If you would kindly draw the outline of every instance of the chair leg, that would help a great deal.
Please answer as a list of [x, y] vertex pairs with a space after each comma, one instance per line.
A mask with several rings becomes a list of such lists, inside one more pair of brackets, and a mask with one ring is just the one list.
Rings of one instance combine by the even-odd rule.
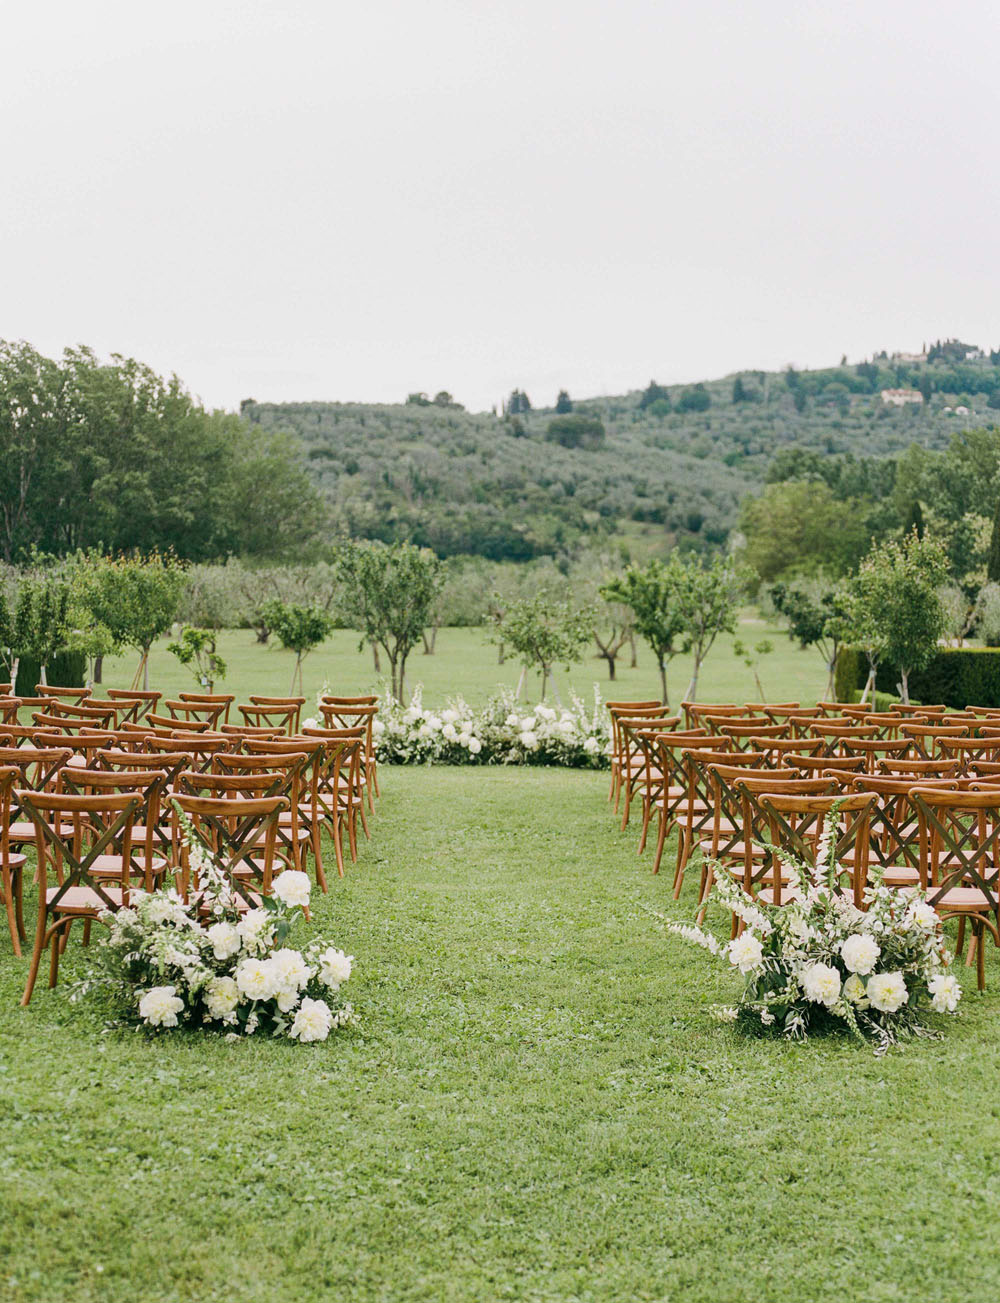
[[322, 860], [321, 845], [321, 830], [317, 819], [311, 830], [311, 838], [317, 882], [324, 894], [329, 892]]
[[344, 865], [341, 822], [339, 813], [335, 813], [332, 821], [334, 845], [339, 877], [344, 877]]
[[356, 810], [352, 803], [347, 813], [348, 825], [349, 846], [352, 863], [357, 862], [357, 827]]
[[23, 928], [23, 924], [19, 927], [18, 913], [15, 903], [15, 884], [17, 873], [12, 874], [9, 868], [4, 866], [2, 888], [13, 950], [16, 957], [20, 958], [22, 953], [20, 943], [20, 933]]
[[686, 826], [678, 833], [678, 838], [673, 889], [673, 896], [675, 900], [679, 898], [683, 885], [684, 873], [690, 853], [691, 834]]
[[666, 838], [668, 820], [667, 815], [665, 810], [658, 810], [659, 820], [657, 843], [653, 867], [653, 873], [658, 874], [660, 869], [660, 865]]
[[966, 927], [966, 919], [964, 915], [959, 917], [957, 937], [955, 948], [955, 954], [961, 954], [964, 946], [965, 933]]
[[357, 804], [360, 812], [363, 829], [365, 834], [366, 840], [370, 840], [370, 834], [365, 807], [364, 795], [362, 793]]
[[980, 922], [978, 930], [977, 959], [977, 985], [980, 992], [985, 989], [985, 937], [983, 925]]

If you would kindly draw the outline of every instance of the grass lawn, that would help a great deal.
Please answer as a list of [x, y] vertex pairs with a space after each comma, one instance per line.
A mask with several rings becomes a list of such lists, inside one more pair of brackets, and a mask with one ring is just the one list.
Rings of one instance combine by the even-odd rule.
[[[991, 954], [985, 998], [968, 981], [963, 1011], [941, 1042], [918, 1042], [882, 1060], [842, 1039], [801, 1046], [741, 1041], [706, 1015], [706, 1003], [730, 998], [734, 986], [707, 955], [663, 934], [647, 908], [673, 909], [667, 875], [654, 879], [609, 815], [604, 775], [550, 770], [387, 770], [372, 843], [315, 911], [314, 927], [358, 957], [350, 992], [363, 1025], [321, 1045], [230, 1043], [205, 1036], [103, 1035], [92, 1014], [41, 986], [27, 1012], [15, 1007], [26, 969], [0, 940], [0, 1201], [0, 1297], [6, 1301], [168, 1301], [653, 1300], [839, 1303], [843, 1300], [993, 1300], [1000, 1292], [994, 1213], [1000, 1182], [998, 964]], [[71, 941], [64, 977], [79, 969], [80, 945]]]
[[[520, 664], [509, 657], [503, 665], [497, 664], [497, 648], [488, 642], [484, 628], [445, 628], [439, 631], [435, 654], [426, 656], [420, 646], [411, 653], [407, 668], [408, 690], [423, 682], [427, 705], [442, 705], [449, 694], [464, 694], [472, 706], [483, 704], [500, 682], [514, 688], [520, 675]], [[800, 651], [781, 628], [768, 628], [753, 612], [747, 611], [737, 635], [750, 644], [769, 637], [775, 652], [764, 658], [758, 673], [771, 700], [813, 702], [825, 692], [826, 676], [821, 658], [815, 650]], [[227, 662], [228, 674], [215, 690], [236, 693], [238, 702], [247, 700], [247, 694], [280, 695], [289, 693], [295, 655], [276, 646], [259, 647], [251, 630], [223, 631], [218, 650]], [[358, 634], [341, 629], [304, 661], [305, 695], [311, 700], [325, 682], [334, 690], [348, 695], [382, 688], [368, 649], [358, 652]], [[650, 650], [640, 643], [637, 669], [629, 668], [627, 653], [619, 662], [617, 682], [609, 684], [606, 663], [591, 658], [567, 673], [560, 667], [555, 681], [564, 698], [570, 686], [589, 702], [595, 681], [606, 699], [659, 698], [659, 675]], [[703, 666], [698, 696], [703, 700], [753, 701], [758, 695], [751, 671], [732, 654], [733, 637], [722, 635]], [[170, 695], [197, 688], [192, 676], [166, 649], [169, 637], [156, 643], [150, 659], [150, 685]], [[137, 653], [105, 660], [104, 687], [128, 687], [139, 659]], [[691, 676], [691, 657], [678, 656], [670, 665], [667, 678], [673, 705], [680, 703]], [[528, 683], [528, 698], [536, 698], [541, 681], [533, 674]]]

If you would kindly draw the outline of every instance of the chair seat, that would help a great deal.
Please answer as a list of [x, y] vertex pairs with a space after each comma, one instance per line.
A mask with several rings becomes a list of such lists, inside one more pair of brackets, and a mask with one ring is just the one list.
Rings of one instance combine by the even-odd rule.
[[[20, 844], [36, 842], [36, 832], [34, 823], [29, 820], [11, 822], [9, 829], [9, 842]], [[72, 835], [73, 831], [72, 825], [62, 825], [59, 830], [59, 836], [68, 837]]]
[[111, 902], [110, 907], [93, 888], [83, 885], [69, 887], [53, 907], [53, 902], [61, 889], [57, 887], [46, 890], [46, 902], [58, 914], [95, 915], [109, 908], [118, 909], [122, 904], [122, 891], [120, 887], [109, 886], [102, 889]]
[[27, 856], [19, 852], [8, 852], [6, 859], [6, 867], [13, 873], [19, 872], [23, 868], [27, 861]]
[[951, 913], [987, 913], [996, 911], [998, 900], [996, 892], [985, 893], [976, 887], [952, 887], [938, 897], [932, 887], [929, 891], [928, 900], [936, 910]]
[[[726, 845], [724, 849], [720, 849], [718, 855], [725, 860], [736, 859], [743, 860], [746, 854], [746, 841], [737, 841]], [[758, 860], [763, 859], [767, 852], [765, 848], [754, 843], [750, 843], [751, 859]], [[713, 858], [712, 840], [701, 840], [698, 847], [706, 858]], [[727, 831], [735, 831], [734, 828]]]
[[[121, 877], [123, 856], [116, 854], [110, 853], [97, 855], [88, 867], [88, 871], [96, 877]], [[166, 868], [166, 859], [153, 856], [150, 861], [151, 874], [155, 877], [160, 876]], [[140, 871], [136, 868], [136, 875]]]

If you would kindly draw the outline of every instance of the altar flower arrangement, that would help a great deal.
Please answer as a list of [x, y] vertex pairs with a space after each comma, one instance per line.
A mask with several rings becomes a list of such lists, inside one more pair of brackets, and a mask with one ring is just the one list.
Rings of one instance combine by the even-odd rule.
[[377, 758], [386, 763], [503, 764], [552, 765], [583, 768], [607, 768], [610, 745], [610, 720], [596, 686], [592, 708], [574, 695], [566, 708], [540, 704], [530, 709], [518, 701], [511, 690], [503, 687], [481, 710], [475, 710], [461, 697], [452, 697], [440, 712], [424, 708], [422, 689], [417, 686], [407, 707], [387, 695], [382, 701], [375, 739]]
[[788, 883], [781, 906], [750, 897], [723, 865], [714, 865], [716, 884], [709, 898], [740, 922], [737, 937], [724, 944], [703, 927], [677, 924], [661, 915], [669, 931], [711, 952], [744, 978], [743, 989], [735, 1005], [715, 1012], [747, 1034], [776, 1034], [795, 1040], [838, 1027], [875, 1046], [878, 1054], [909, 1036], [935, 1034], [925, 1021], [927, 1012], [955, 1014], [962, 990], [951, 970], [952, 957], [945, 944], [940, 918], [919, 889], [891, 889], [883, 885], [876, 869], [860, 910], [841, 888], [840, 874], [831, 854], [837, 810], [832, 810], [820, 839], [815, 865], [809, 865], [783, 849], [770, 847], [782, 862]]
[[74, 998], [84, 995], [100, 999], [122, 1021], [159, 1032], [195, 1026], [236, 1037], [263, 1035], [288, 1038], [303, 1043], [325, 1040], [332, 1030], [356, 1023], [355, 1012], [339, 993], [352, 974], [353, 957], [324, 941], [315, 939], [303, 951], [287, 945], [290, 932], [309, 904], [311, 882], [304, 872], [286, 869], [273, 879], [273, 893], [254, 908], [241, 907], [232, 885], [185, 816], [179, 812], [190, 863], [198, 872], [202, 907], [184, 901], [175, 889], [130, 892], [130, 906], [101, 916], [109, 931], [96, 946], [95, 972], [79, 984]]

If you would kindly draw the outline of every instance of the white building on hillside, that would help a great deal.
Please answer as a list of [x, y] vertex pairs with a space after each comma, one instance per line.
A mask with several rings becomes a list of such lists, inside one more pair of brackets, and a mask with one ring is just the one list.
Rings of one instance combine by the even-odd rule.
[[922, 404], [924, 400], [918, 389], [886, 389], [881, 391], [881, 399], [883, 404], [901, 407], [911, 404]]

